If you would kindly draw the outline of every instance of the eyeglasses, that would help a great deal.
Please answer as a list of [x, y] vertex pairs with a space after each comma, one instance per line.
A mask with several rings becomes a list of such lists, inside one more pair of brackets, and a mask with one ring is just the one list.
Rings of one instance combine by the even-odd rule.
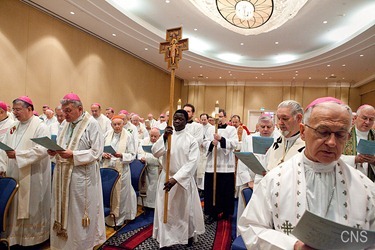
[[345, 130], [341, 130], [334, 132], [332, 132], [329, 128], [325, 127], [320, 127], [314, 128], [306, 124], [303, 124], [307, 127], [315, 131], [315, 134], [321, 139], [327, 140], [331, 135], [333, 133], [336, 139], [342, 141], [346, 140], [349, 133]]

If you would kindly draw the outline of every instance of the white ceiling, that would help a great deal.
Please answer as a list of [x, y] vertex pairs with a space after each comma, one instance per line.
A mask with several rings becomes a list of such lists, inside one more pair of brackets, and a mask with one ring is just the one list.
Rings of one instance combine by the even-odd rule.
[[[159, 54], [159, 43], [165, 41], [166, 29], [183, 26], [183, 38], [189, 38], [189, 51], [183, 51], [183, 58], [175, 74], [190, 84], [234, 84], [261, 85], [348, 86], [357, 87], [375, 79], [375, 14], [375, 0], [309, 0], [296, 16], [277, 29], [263, 34], [245, 36], [226, 29], [206, 16], [187, 0], [157, 0], [22, 0], [72, 24], [162, 69], [167, 70], [167, 64], [164, 60], [164, 55]], [[229, 59], [222, 59], [224, 54], [230, 54]]]

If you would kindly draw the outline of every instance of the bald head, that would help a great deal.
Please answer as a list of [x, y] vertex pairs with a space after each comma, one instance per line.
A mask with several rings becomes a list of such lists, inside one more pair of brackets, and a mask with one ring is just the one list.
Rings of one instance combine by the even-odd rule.
[[151, 143], [154, 143], [159, 139], [160, 135], [160, 131], [159, 129], [154, 127], [154, 129], [153, 127], [150, 131], [150, 139]]
[[94, 118], [98, 118], [101, 114], [101, 108], [99, 104], [95, 103], [91, 105], [91, 111], [92, 115]]

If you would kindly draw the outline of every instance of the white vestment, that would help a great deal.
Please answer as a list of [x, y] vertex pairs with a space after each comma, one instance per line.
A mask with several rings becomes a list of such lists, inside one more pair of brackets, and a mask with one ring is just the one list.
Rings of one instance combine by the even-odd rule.
[[100, 127], [103, 134], [103, 136], [106, 132], [111, 130], [112, 128], [111, 124], [111, 120], [103, 114], [99, 114], [101, 115], [97, 118], [95, 118], [99, 124]]
[[205, 232], [203, 213], [197, 188], [195, 183], [194, 176], [197, 166], [197, 162], [199, 155], [199, 147], [196, 139], [184, 130], [179, 131], [173, 131], [173, 135], [168, 139], [172, 139], [171, 145], [170, 172], [170, 178], [174, 178], [177, 182], [169, 191], [168, 214], [168, 218], [167, 223], [163, 223], [164, 199], [165, 167], [166, 159], [167, 143], [164, 143], [164, 139], [162, 135], [153, 146], [152, 151], [155, 157], [163, 157], [163, 169], [159, 177], [157, 191], [157, 196], [155, 204], [155, 210], [153, 236], [159, 243], [160, 248], [177, 244], [187, 244], [189, 239], [197, 234], [201, 234]]
[[138, 153], [139, 140], [138, 135], [138, 131], [136, 126], [129, 122], [127, 122], [124, 126], [123, 128], [128, 131], [133, 138], [134, 144], [134, 152]]
[[281, 163], [289, 159], [299, 152], [304, 148], [305, 144], [305, 143], [300, 137], [300, 133], [298, 132], [299, 133], [289, 138], [285, 138], [284, 136], [280, 136], [268, 151], [267, 150], [266, 157], [266, 161], [265, 166], [267, 166], [267, 170], [271, 170], [277, 166]]
[[[114, 130], [112, 129], [105, 134], [105, 145], [111, 145], [115, 150], [117, 152], [122, 154], [122, 158], [117, 158], [113, 156], [109, 159], [103, 159], [103, 166], [107, 167], [114, 168], [121, 174], [121, 176], [117, 184], [118, 188], [114, 194], [113, 200], [116, 199], [119, 206], [115, 212], [116, 220], [117, 225], [122, 225], [125, 220], [132, 220], [135, 218], [137, 211], [137, 201], [136, 194], [131, 184], [131, 175], [129, 166], [130, 162], [135, 159], [134, 144], [132, 136], [124, 129], [118, 134], [114, 133]], [[112, 217], [108, 216], [106, 219], [106, 223], [111, 226], [114, 226], [114, 222]], [[116, 192], [120, 192], [119, 193], [117, 198]]]
[[375, 230], [375, 185], [365, 176], [346, 164], [341, 160], [328, 164], [315, 163], [307, 159], [303, 153], [294, 156], [268, 173], [261, 181], [255, 190], [249, 204], [245, 209], [238, 225], [242, 238], [249, 249], [292, 249], [297, 240], [290, 232], [295, 227], [305, 210], [309, 211], [320, 216], [344, 225], [362, 228], [368, 230]]
[[[237, 172], [236, 179], [236, 186], [239, 187], [239, 193], [237, 211], [237, 224], [245, 208], [245, 204], [241, 193], [243, 189], [248, 187], [248, 183], [255, 180], [255, 178], [256, 174], [249, 168], [240, 160], [238, 160]], [[260, 136], [259, 133], [254, 133], [256, 134], [247, 135], [244, 140], [242, 145], [241, 152], [253, 152], [253, 139], [252, 141], [253, 136]], [[254, 154], [262, 165], [264, 166], [265, 162], [265, 154]], [[254, 182], [253, 190], [255, 187], [257, 183]], [[239, 231], [237, 229], [237, 235], [239, 235]], [[274, 142], [277, 138], [274, 137]], [[270, 136], [273, 137], [274, 133]]]
[[144, 152], [142, 148], [142, 145], [154, 145], [150, 142], [150, 138], [149, 137], [145, 139], [144, 138], [139, 148], [138, 155], [138, 159], [145, 158], [146, 162], [146, 186], [147, 188], [146, 193], [146, 197], [143, 202], [144, 202], [144, 206], [151, 208], [155, 208], [155, 203], [157, 187], [158, 180], [159, 174], [159, 160], [150, 153]]
[[[30, 138], [49, 136], [49, 131], [45, 124], [37, 116], [32, 116], [27, 122], [21, 123], [18, 121], [8, 130], [4, 138], [4, 143], [14, 149], [16, 153], [16, 159], [9, 159], [2, 149], [0, 153], [0, 170], [6, 171], [7, 176], [15, 178], [20, 186], [19, 190], [14, 197], [10, 207], [7, 219], [7, 229], [6, 234], [11, 245], [20, 244], [18, 245], [29, 246], [41, 243], [48, 239], [50, 228], [51, 185], [51, 171], [50, 158], [47, 153], [47, 149], [39, 145], [32, 142]], [[24, 214], [20, 215], [21, 209], [23, 210], [27, 207]]]
[[[221, 137], [225, 138], [225, 148], [221, 147], [220, 141], [217, 146], [217, 173], [234, 173], [235, 169], [235, 160], [234, 151], [237, 147], [238, 141], [237, 131], [235, 127], [231, 126], [226, 126], [226, 128], [219, 128], [218, 133]], [[213, 126], [207, 129], [207, 137], [204, 139], [203, 144], [208, 156], [207, 159], [206, 172], [210, 173], [214, 173], [214, 152], [209, 150], [212, 146], [211, 142], [214, 140], [215, 127]]]
[[54, 116], [50, 119], [46, 118], [44, 121], [44, 122], [49, 128], [53, 123], [57, 122], [57, 120], [56, 116]]
[[[200, 156], [197, 171], [197, 185], [199, 189], [204, 190], [204, 178], [205, 170], [207, 163], [207, 152], [203, 144], [203, 141], [202, 142], [200, 145]], [[208, 125], [202, 125], [203, 135], [203, 140], [207, 137], [207, 132], [208, 128], [212, 127], [212, 125], [208, 123], [206, 124]]]
[[[149, 137], [149, 133], [146, 128], [144, 124], [141, 123], [137, 126], [136, 126], [138, 133], [138, 139], [139, 139], [138, 143], [142, 142], [140, 141]], [[138, 147], [140, 145], [136, 145], [138, 149]]]
[[[90, 117], [88, 123], [82, 135], [78, 140], [77, 149], [73, 151], [73, 165], [68, 193], [67, 229], [66, 229], [68, 238], [57, 236], [56, 232], [51, 226], [51, 236], [50, 241], [51, 245], [51, 249], [62, 249], [71, 250], [75, 249], [86, 250], [91, 249], [95, 246], [102, 243], [106, 240], [106, 232], [104, 220], [104, 213], [101, 180], [98, 161], [102, 155], [104, 146], [103, 137], [98, 122], [86, 112], [83, 114]], [[62, 142], [60, 146], [67, 148], [69, 144], [70, 136], [72, 129], [72, 123], [66, 122], [65, 126], [58, 136], [57, 140]], [[85, 206], [87, 206], [87, 214], [90, 220], [90, 223], [87, 227], [83, 227], [82, 220], [84, 218]], [[82, 121], [79, 121], [71, 136], [73, 140], [79, 131], [79, 126]], [[54, 171], [53, 183], [55, 183], [59, 169], [57, 164]], [[53, 185], [53, 194], [52, 203], [55, 204], [55, 194], [57, 186]], [[53, 204], [51, 214], [53, 222], [55, 219], [55, 206]], [[74, 123], [78, 121], [83, 117], [79, 117]]]
[[0, 141], [2, 142], [9, 128], [12, 127], [13, 123], [15, 122], [12, 118], [8, 116], [8, 117], [1, 121], [0, 122]]

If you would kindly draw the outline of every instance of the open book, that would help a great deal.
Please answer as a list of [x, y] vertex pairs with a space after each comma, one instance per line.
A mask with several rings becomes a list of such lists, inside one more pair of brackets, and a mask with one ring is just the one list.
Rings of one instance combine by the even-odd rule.
[[50, 137], [45, 136], [44, 137], [36, 138], [31, 138], [32, 141], [50, 150], [55, 151], [65, 151], [65, 149], [60, 146], [54, 141], [49, 138]]
[[151, 149], [152, 147], [152, 145], [142, 145], [142, 148], [144, 152], [148, 153], [152, 153]]
[[106, 153], [112, 154], [112, 155], [116, 154], [116, 152], [114, 148], [110, 145], [106, 145], [105, 147], [104, 145], [104, 150], [102, 150]]
[[234, 152], [238, 159], [240, 160], [249, 168], [256, 174], [263, 175], [263, 171], [264, 173], [266, 171], [255, 155], [251, 152]]
[[0, 149], [4, 150], [5, 151], [12, 151], [15, 149], [13, 149], [7, 145], [1, 142], [0, 143]]
[[272, 145], [274, 141], [274, 139], [275, 138], [271, 137], [253, 136], [252, 139], [253, 153], [260, 154], [265, 154], [267, 151]]
[[315, 249], [363, 249], [375, 245], [375, 231], [364, 230], [359, 228], [351, 227], [340, 224], [321, 217], [308, 211], [305, 212], [291, 233], [301, 241], [307, 245]]
[[359, 152], [361, 154], [371, 155], [375, 155], [375, 141], [366, 140], [360, 139], [358, 144], [357, 147], [357, 152]]

